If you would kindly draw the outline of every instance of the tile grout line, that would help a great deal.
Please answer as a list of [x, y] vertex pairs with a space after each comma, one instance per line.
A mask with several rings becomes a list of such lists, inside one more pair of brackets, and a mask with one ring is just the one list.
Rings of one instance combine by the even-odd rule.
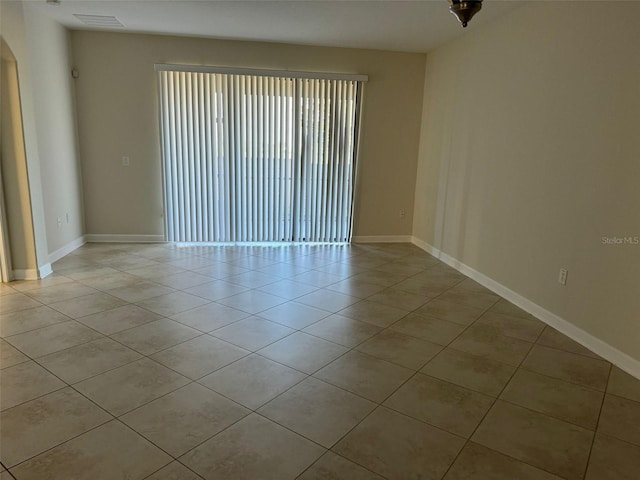
[[604, 407], [604, 403], [606, 400], [607, 392], [611, 378], [611, 374], [614, 367], [610, 364], [609, 369], [607, 376], [607, 380], [600, 405], [591, 443], [588, 454], [586, 463], [584, 468], [584, 472], [581, 478], [585, 479], [588, 472], [589, 466], [595, 443], [595, 439], [598, 432], [599, 425], [602, 413]]
[[[69, 388], [112, 418], [83, 432], [73, 436], [70, 438], [48, 448], [43, 451], [28, 458], [11, 467], [11, 469], [26, 462], [69, 441], [110, 422], [118, 419], [113, 414], [75, 388], [73, 385], [69, 384], [52, 372], [47, 370], [50, 374], [54, 376], [64, 384], [64, 386], [60, 388], [35, 398], [14, 406], [9, 409], [4, 410], [3, 413], [9, 410], [19, 406], [44, 397], [53, 393], [57, 393], [66, 388]], [[38, 363], [35, 359], [31, 359], [38, 365], [46, 370], [46, 368]]]
[[[446, 477], [446, 476], [458, 459], [460, 455], [471, 441], [473, 437], [484, 421], [489, 413], [492, 411], [507, 387], [533, 348], [536, 343], [532, 343], [528, 350], [510, 376], [498, 394], [494, 399], [492, 403], [475, 427], [473, 431], [469, 436], [460, 450], [445, 472], [442, 478]], [[497, 452], [515, 460], [529, 465], [535, 468], [539, 468], [526, 462], [511, 456], [502, 452]], [[543, 330], [542, 329], [537, 338], [541, 335]], [[496, 450], [486, 447], [494, 451]]]
[[172, 457], [172, 461], [167, 464], [162, 466], [156, 470], [154, 471], [149, 475], [142, 478], [141, 480], [145, 480], [149, 479], [156, 474], [157, 474], [174, 463], [176, 463], [195, 475], [197, 479], [204, 479], [201, 476], [184, 464], [180, 462], [176, 459]]
[[296, 476], [296, 479], [299, 479], [316, 464], [329, 453], [337, 456], [345, 460], [354, 464], [370, 473], [379, 477], [385, 480], [389, 480], [389, 477], [383, 475], [374, 471], [369, 468], [358, 463], [328, 448], [322, 455], [302, 471], [300, 474]]

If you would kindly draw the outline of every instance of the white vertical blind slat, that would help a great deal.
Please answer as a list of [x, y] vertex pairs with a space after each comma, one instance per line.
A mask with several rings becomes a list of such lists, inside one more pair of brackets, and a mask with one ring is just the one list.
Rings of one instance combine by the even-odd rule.
[[178, 113], [178, 126], [176, 143], [178, 147], [177, 164], [178, 168], [179, 202], [178, 201], [180, 218], [184, 220], [177, 222], [180, 229], [180, 239], [186, 238], [190, 222], [188, 216], [189, 209], [188, 200], [185, 196], [185, 187], [188, 187], [188, 179], [185, 174], [185, 158], [187, 154], [185, 151], [188, 147], [188, 140], [186, 137], [186, 130], [187, 122], [184, 115], [186, 98], [186, 93], [184, 87], [184, 74], [178, 74], [177, 85], [178, 87], [177, 100], [176, 104]]
[[311, 163], [308, 141], [310, 119], [309, 114], [308, 102], [309, 90], [309, 82], [303, 79], [302, 84], [304, 90], [302, 98], [303, 109], [302, 116], [302, 124], [300, 127], [303, 133], [303, 143], [302, 141], [303, 150], [301, 158], [301, 165], [303, 169], [301, 173], [302, 194], [301, 217], [302, 215], [301, 226], [301, 238], [298, 239], [299, 241], [306, 240], [309, 234], [310, 195]]
[[233, 193], [231, 188], [233, 181], [233, 173], [231, 169], [232, 145], [230, 135], [232, 131], [229, 113], [229, 107], [231, 102], [229, 88], [229, 76], [224, 76], [220, 78], [221, 82], [221, 100], [223, 107], [222, 139], [223, 143], [223, 152], [220, 158], [221, 167], [221, 183], [223, 183], [223, 191], [217, 197], [223, 207], [224, 222], [221, 229], [220, 241], [230, 241], [232, 225], [231, 213], [232, 199]]
[[[164, 205], [169, 205], [171, 208], [165, 208], [165, 216], [164, 220], [165, 226], [165, 235], [167, 239], [173, 238], [173, 232], [169, 229], [174, 223], [172, 218], [174, 201], [173, 199], [174, 189], [170, 187], [174, 177], [171, 174], [171, 164], [167, 165], [168, 159], [174, 158], [173, 142], [175, 140], [173, 135], [162, 135], [163, 147], [162, 153], [163, 159], [163, 183]], [[162, 131], [173, 131], [172, 124], [172, 99], [171, 90], [169, 86], [169, 75], [167, 71], [160, 75], [160, 96], [161, 100], [160, 107], [163, 120], [161, 127]]]
[[240, 166], [239, 184], [240, 192], [240, 198], [239, 205], [241, 214], [241, 218], [239, 224], [239, 235], [242, 241], [247, 241], [248, 237], [248, 209], [250, 208], [248, 194], [247, 147], [247, 138], [246, 119], [248, 115], [247, 111], [246, 92], [245, 76], [239, 75], [237, 79], [238, 81], [237, 101], [240, 114], [238, 118], [239, 136], [239, 154], [237, 160]]
[[293, 192], [292, 225], [292, 232], [291, 239], [298, 242], [301, 235], [302, 216], [301, 218], [302, 204], [302, 193], [301, 189], [302, 165], [303, 138], [302, 119], [302, 106], [300, 101], [301, 79], [295, 79], [294, 81], [293, 112], [293, 118], [292, 122], [294, 130], [294, 148], [293, 155], [296, 160], [293, 163], [293, 171], [292, 186]]
[[337, 114], [338, 106], [336, 100], [338, 86], [338, 82], [332, 82], [329, 96], [331, 104], [329, 110], [329, 120], [328, 118], [330, 132], [327, 146], [328, 150], [327, 156], [332, 159], [330, 171], [331, 173], [329, 180], [331, 186], [330, 190], [330, 194], [328, 198], [329, 208], [329, 212], [327, 221], [329, 230], [329, 241], [337, 241], [337, 230], [335, 221], [337, 212], [336, 208], [337, 204], [337, 198], [339, 187], [339, 165], [336, 159], [335, 153], [337, 138], [336, 132], [338, 127], [337, 120]]
[[205, 231], [205, 238], [215, 238], [214, 233], [214, 228], [213, 224], [215, 216], [213, 210], [213, 196], [205, 193], [213, 191], [213, 186], [212, 182], [214, 177], [213, 170], [213, 158], [211, 149], [212, 143], [212, 136], [213, 128], [211, 122], [212, 107], [210, 109], [211, 101], [211, 91], [209, 79], [203, 75], [203, 84], [204, 96], [202, 102], [202, 113], [204, 117], [203, 128], [203, 136], [205, 144], [204, 149], [204, 153], [206, 165], [205, 173], [205, 180], [203, 190], [205, 197], [206, 212], [204, 216], [207, 220], [207, 227]]
[[[337, 135], [335, 156], [338, 166], [339, 175], [337, 184], [338, 190], [336, 209], [338, 212], [341, 211], [342, 205], [342, 198], [344, 190], [344, 159], [342, 155], [342, 148], [344, 140], [343, 135]], [[341, 132], [344, 127], [343, 122], [343, 110], [344, 105], [342, 101], [343, 88], [343, 84], [338, 84], [336, 95], [337, 111], [337, 126], [336, 131]], [[336, 223], [336, 238], [342, 238], [342, 225], [338, 218], [334, 219]]]
[[185, 195], [188, 199], [189, 223], [189, 229], [188, 234], [193, 238], [197, 238], [195, 211], [196, 211], [195, 175], [196, 176], [194, 157], [194, 141], [193, 128], [194, 124], [192, 103], [193, 99], [192, 84], [194, 75], [186, 75], [185, 80], [186, 97], [185, 100], [185, 116], [186, 120], [185, 129], [185, 133], [187, 140], [186, 144], [185, 165], [185, 173], [188, 178], [187, 188], [185, 190]]
[[282, 120], [281, 101], [281, 83], [277, 77], [274, 81], [274, 107], [275, 111], [274, 132], [274, 165], [273, 184], [274, 212], [273, 233], [270, 239], [272, 241], [278, 237], [281, 211], [280, 178], [281, 162], [281, 124]]
[[[342, 146], [343, 140], [342, 135], [337, 134], [334, 146], [334, 155], [336, 159], [338, 171], [336, 203], [336, 211], [340, 212], [341, 206], [342, 194], [344, 187], [344, 162], [342, 156]], [[342, 89], [343, 85], [339, 83], [337, 86], [335, 99], [336, 105], [336, 132], [341, 132], [343, 127], [342, 120], [343, 105], [341, 95], [342, 97]], [[342, 225], [337, 216], [333, 220], [335, 224], [336, 232], [336, 238], [339, 239], [342, 237]]]
[[257, 94], [258, 104], [258, 109], [256, 115], [258, 131], [257, 144], [257, 149], [259, 153], [257, 157], [258, 171], [258, 180], [256, 184], [258, 195], [259, 216], [258, 229], [258, 239], [266, 238], [265, 224], [266, 216], [266, 208], [267, 204], [264, 200], [264, 181], [263, 181], [265, 170], [265, 133], [264, 110], [264, 104], [265, 100], [263, 91], [265, 79], [264, 76], [256, 79], [258, 86]]
[[256, 137], [257, 133], [257, 95], [255, 94], [257, 86], [256, 77], [249, 77], [251, 90], [250, 103], [251, 108], [250, 115], [250, 150], [251, 154], [250, 158], [251, 170], [250, 184], [252, 201], [251, 199], [251, 241], [256, 241], [259, 218], [258, 193], [257, 190], [258, 178], [256, 173], [257, 167], [257, 141]]
[[317, 215], [317, 209], [318, 187], [317, 183], [318, 175], [318, 161], [317, 122], [316, 88], [317, 84], [317, 80], [310, 80], [310, 92], [308, 100], [309, 104], [310, 116], [309, 120], [310, 124], [309, 138], [311, 157], [310, 159], [311, 163], [310, 196], [310, 212], [309, 235], [312, 239], [316, 237]]
[[194, 144], [194, 169], [196, 173], [195, 194], [196, 192], [196, 206], [195, 217], [197, 222], [196, 229], [198, 241], [204, 238], [204, 229], [206, 225], [206, 199], [204, 192], [203, 182], [205, 177], [206, 164], [202, 149], [204, 146], [205, 139], [202, 133], [202, 124], [203, 118], [201, 114], [202, 89], [200, 85], [201, 79], [201, 74], [195, 75], [192, 88], [193, 94], [193, 104], [194, 126], [193, 131], [195, 139]]
[[223, 162], [223, 158], [226, 156], [224, 123], [225, 119], [224, 100], [222, 96], [222, 80], [219, 75], [213, 78], [214, 84], [216, 112], [215, 119], [216, 138], [215, 147], [216, 181], [217, 190], [209, 194], [216, 199], [216, 211], [217, 215], [216, 226], [216, 241], [223, 241], [223, 237], [226, 225], [226, 202], [219, 201], [220, 198], [224, 198], [226, 194], [225, 181], [226, 176]]

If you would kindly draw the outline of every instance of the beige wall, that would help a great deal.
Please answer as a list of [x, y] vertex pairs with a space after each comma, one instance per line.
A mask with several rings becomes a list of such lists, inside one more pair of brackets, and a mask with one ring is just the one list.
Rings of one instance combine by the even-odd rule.
[[6, 228], [8, 232], [9, 250], [7, 255], [11, 268], [26, 270], [37, 268], [34, 233], [31, 218], [31, 205], [22, 121], [17, 65], [7, 44], [2, 41], [2, 62], [0, 66], [0, 133], [1, 143], [0, 158], [2, 181], [1, 191], [6, 213]]
[[[640, 236], [640, 135], [638, 129], [640, 70], [640, 3], [626, 2], [623, 12], [609, 2], [583, 2], [578, 10], [572, 2], [533, 2], [481, 29], [471, 27], [467, 35], [432, 52], [427, 58], [424, 106], [415, 201], [414, 235], [616, 348], [640, 361], [640, 245], [603, 246], [601, 236]], [[563, 287], [557, 283], [559, 268], [569, 269], [568, 284]]]
[[[83, 235], [83, 220], [81, 182], [77, 149], [74, 103], [74, 89], [71, 74], [71, 58], [69, 32], [58, 23], [35, 11], [27, 8], [25, 14], [27, 37], [30, 59], [37, 134], [48, 251], [52, 253], [77, 239]], [[57, 218], [62, 219], [62, 224], [58, 227]]]
[[[163, 234], [161, 175], [156, 79], [153, 63], [177, 63], [368, 74], [371, 78], [367, 86], [363, 120], [360, 179], [355, 220], [355, 235], [407, 235], [411, 233], [411, 224], [424, 75], [425, 55], [361, 50], [328, 48], [176, 37], [77, 31], [72, 34], [74, 58], [80, 73], [77, 88], [79, 134], [83, 173], [86, 232], [90, 234]], [[130, 156], [131, 167], [121, 166], [122, 155]], [[399, 218], [400, 208], [408, 212], [405, 221]]]
[[[19, 86], [19, 103], [17, 98], [12, 98], [12, 108], [19, 109], [18, 115], [12, 114], [12, 118], [21, 117], [22, 124], [18, 121], [11, 125], [10, 139], [2, 138], [3, 146], [5, 142], [10, 141], [13, 149], [10, 158], [3, 159], [3, 162], [17, 162], [12, 167], [22, 182], [29, 182], [14, 191], [20, 191], [19, 196], [13, 195], [11, 188], [5, 201], [9, 218], [9, 231], [12, 241], [11, 250], [14, 270], [20, 270], [29, 275], [37, 275], [37, 269], [48, 264], [48, 251], [45, 224], [44, 202], [42, 192], [37, 130], [30, 59], [25, 23], [25, 11], [21, 2], [3, 0], [0, 4], [0, 32], [14, 58]], [[18, 232], [24, 232], [19, 238], [15, 238]], [[7, 154], [7, 150], [3, 149], [3, 154]], [[24, 171], [21, 177], [19, 171]]]

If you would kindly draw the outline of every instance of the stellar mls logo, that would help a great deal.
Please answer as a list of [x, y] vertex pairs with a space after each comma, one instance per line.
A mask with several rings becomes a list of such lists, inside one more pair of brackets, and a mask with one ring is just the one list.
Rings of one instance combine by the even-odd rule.
[[623, 245], [640, 245], [640, 236], [620, 236], [622, 237], [615, 236], [611, 237], [607, 236], [602, 236], [601, 239], [603, 245], [614, 245], [618, 246]]

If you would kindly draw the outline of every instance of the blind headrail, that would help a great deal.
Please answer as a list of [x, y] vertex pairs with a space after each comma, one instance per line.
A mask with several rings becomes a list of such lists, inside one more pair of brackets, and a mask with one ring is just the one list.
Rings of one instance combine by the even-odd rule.
[[154, 68], [156, 72], [165, 71], [203, 73], [216, 73], [236, 75], [246, 75], [289, 78], [318, 79], [343, 80], [362, 82], [368, 82], [368, 75], [339, 73], [312, 72], [285, 70], [279, 70], [259, 69], [213, 66], [184, 65], [172, 64], [154, 64]]

